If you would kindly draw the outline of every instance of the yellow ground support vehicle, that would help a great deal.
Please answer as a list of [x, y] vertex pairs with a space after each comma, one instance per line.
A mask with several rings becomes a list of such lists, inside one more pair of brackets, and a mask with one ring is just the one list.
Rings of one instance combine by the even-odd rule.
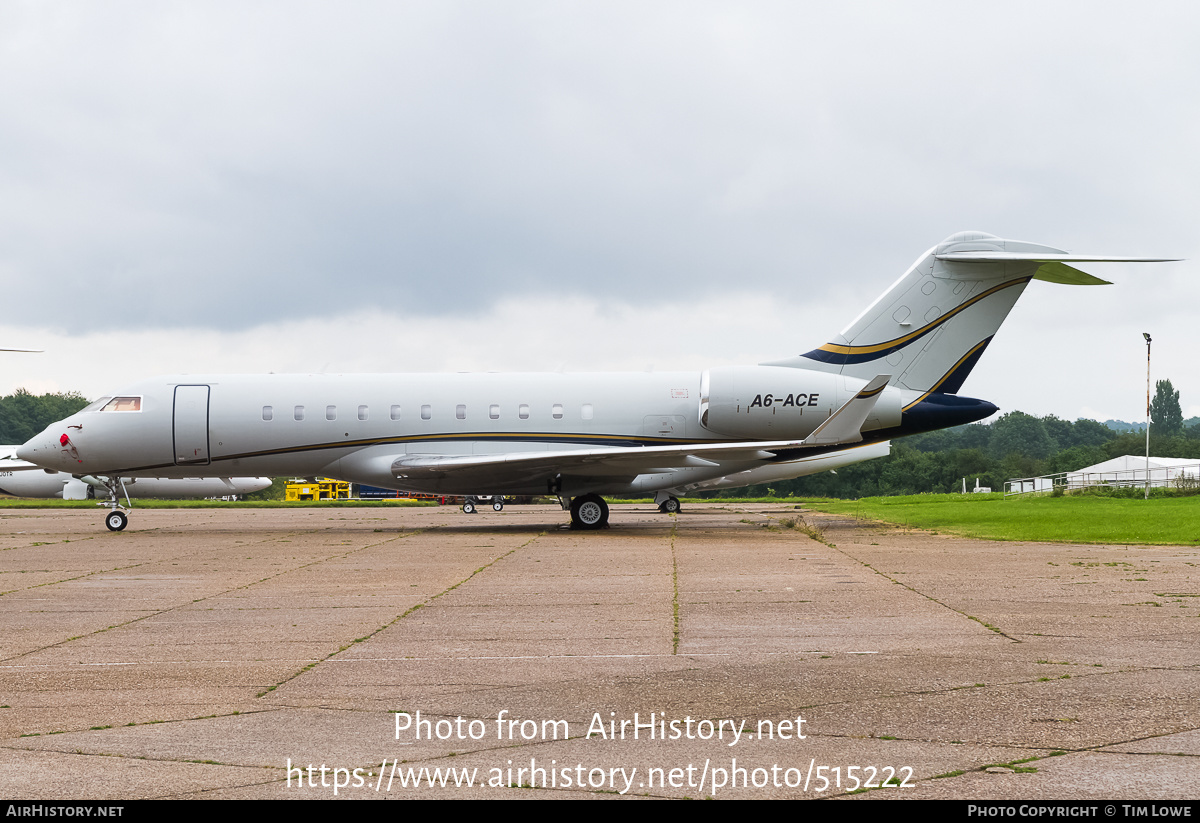
[[325, 478], [319, 478], [311, 482], [297, 479], [290, 482], [286, 487], [285, 501], [293, 501], [330, 500], [349, 499], [350, 493], [350, 486], [348, 482]]

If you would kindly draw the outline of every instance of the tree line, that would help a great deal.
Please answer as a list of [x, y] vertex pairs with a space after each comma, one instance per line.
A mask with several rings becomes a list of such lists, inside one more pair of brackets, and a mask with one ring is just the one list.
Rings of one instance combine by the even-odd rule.
[[35, 395], [20, 387], [11, 395], [0, 397], [0, 444], [9, 445], [22, 444], [46, 428], [50, 424], [67, 417], [85, 407], [89, 401], [76, 392]]

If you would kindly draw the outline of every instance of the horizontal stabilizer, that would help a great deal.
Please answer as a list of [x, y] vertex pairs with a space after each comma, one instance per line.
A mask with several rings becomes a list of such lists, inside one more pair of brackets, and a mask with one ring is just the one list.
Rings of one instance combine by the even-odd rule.
[[1010, 252], [986, 250], [935, 253], [934, 257], [939, 260], [954, 262], [1031, 262], [1048, 263], [1059, 262], [1063, 263], [1108, 262], [1179, 262], [1179, 258], [1155, 258], [1081, 255], [1066, 253], [1048, 253]]
[[1103, 280], [1073, 267], [1068, 263], [1111, 262], [1177, 262], [1172, 258], [1155, 258], [1112, 256], [1080, 255], [1065, 253], [1035, 252], [1010, 252], [994, 250], [969, 250], [934, 254], [936, 260], [955, 263], [1042, 263], [1033, 275], [1033, 279], [1065, 285], [1110, 285], [1110, 281]]

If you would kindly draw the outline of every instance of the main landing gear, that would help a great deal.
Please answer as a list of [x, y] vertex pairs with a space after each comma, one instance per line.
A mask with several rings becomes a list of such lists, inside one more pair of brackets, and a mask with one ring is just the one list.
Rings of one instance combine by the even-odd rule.
[[579, 530], [596, 530], [608, 527], [609, 509], [607, 504], [598, 494], [586, 494], [570, 500], [571, 528]]
[[[104, 483], [109, 495], [108, 501], [98, 504], [111, 510], [105, 518], [105, 524], [108, 529], [115, 532], [124, 530], [128, 524], [128, 515], [126, 509], [131, 509], [132, 505], [121, 477], [115, 477], [99, 478]], [[120, 496], [123, 492], [127, 506], [120, 505]]]

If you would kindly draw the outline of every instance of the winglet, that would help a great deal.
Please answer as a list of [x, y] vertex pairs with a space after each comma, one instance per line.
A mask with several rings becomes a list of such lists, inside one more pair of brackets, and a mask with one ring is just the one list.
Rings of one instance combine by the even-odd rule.
[[803, 441], [805, 446], [841, 444], [858, 442], [862, 440], [861, 428], [891, 378], [891, 374], [882, 374], [874, 377], [853, 397], [839, 408]]

